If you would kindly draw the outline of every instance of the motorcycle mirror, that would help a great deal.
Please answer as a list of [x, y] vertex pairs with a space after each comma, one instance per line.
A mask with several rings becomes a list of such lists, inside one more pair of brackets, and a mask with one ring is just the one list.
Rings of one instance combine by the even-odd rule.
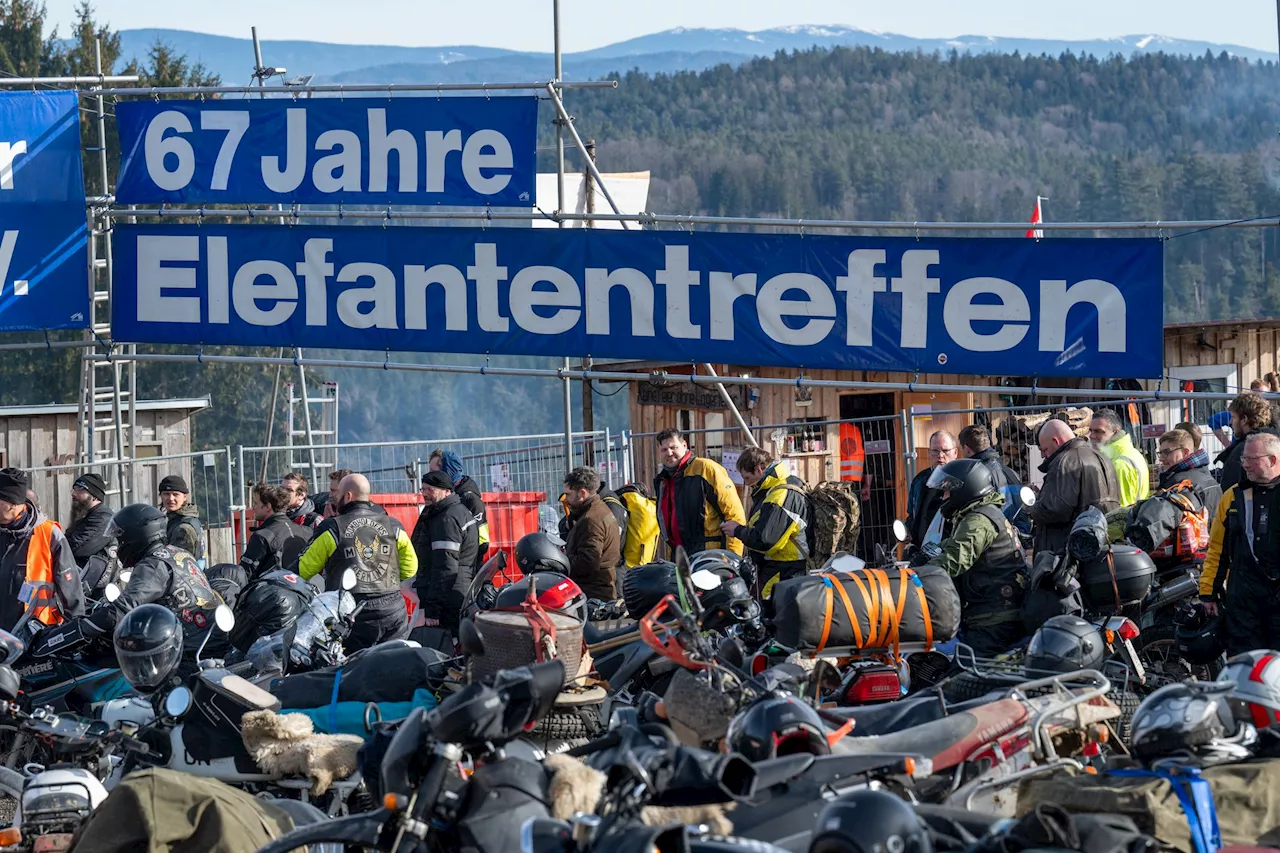
[[224, 633], [229, 633], [235, 626], [235, 617], [233, 611], [223, 603], [216, 608], [214, 616], [215, 623], [218, 629]]
[[120, 587], [113, 582], [108, 584], [105, 589], [105, 597], [108, 602], [113, 603], [119, 599], [122, 593]]
[[165, 715], [170, 719], [177, 720], [182, 718], [191, 707], [193, 698], [191, 691], [186, 687], [181, 685], [174, 688], [165, 696], [163, 706]]
[[119, 574], [119, 578], [120, 582], [126, 585], [130, 582], [132, 575], [132, 570], [128, 569], [124, 569]]
[[721, 584], [721, 580], [719, 576], [708, 570], [704, 569], [693, 573], [690, 578], [696, 588], [703, 591], [709, 591], [717, 589]]
[[745, 668], [745, 650], [741, 642], [735, 638], [725, 638], [719, 645], [717, 652], [717, 659], [722, 663], [739, 670]]
[[483, 657], [485, 653], [484, 640], [480, 631], [472, 619], [463, 619], [459, 626], [459, 642], [464, 652], [474, 657]]
[[14, 670], [7, 665], [0, 665], [0, 697], [12, 702], [18, 697], [20, 690], [20, 678]]
[[909, 538], [908, 530], [904, 522], [900, 519], [895, 519], [892, 526], [893, 533], [897, 542], [907, 542]]
[[1029, 487], [1023, 486], [1018, 493], [1023, 506], [1029, 508], [1035, 505], [1037, 501], [1037, 495], [1035, 491]]
[[343, 572], [341, 579], [341, 588], [344, 590], [351, 590], [355, 588], [357, 584], [357, 577], [353, 569], [348, 569]]

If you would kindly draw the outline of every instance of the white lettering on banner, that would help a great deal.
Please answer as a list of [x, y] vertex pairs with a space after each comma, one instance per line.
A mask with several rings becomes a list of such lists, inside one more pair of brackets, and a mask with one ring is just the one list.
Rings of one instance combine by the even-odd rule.
[[[464, 332], [472, 329], [470, 288], [475, 290], [476, 325], [485, 333], [509, 333], [513, 322], [523, 332], [548, 336], [564, 334], [584, 324], [587, 335], [656, 338], [656, 317], [665, 316], [666, 336], [701, 340], [704, 324], [693, 322], [693, 300], [701, 295], [704, 271], [690, 268], [689, 246], [664, 246], [665, 265], [651, 276], [640, 269], [589, 267], [576, 274], [556, 266], [534, 265], [510, 270], [499, 262], [497, 243], [474, 243], [472, 264], [406, 264], [399, 270], [375, 262], [334, 263], [334, 238], [308, 238], [302, 246], [302, 258], [291, 266], [278, 260], [249, 260], [231, 269], [227, 236], [137, 235], [137, 321], [152, 323], [230, 324], [232, 309], [239, 321], [256, 326], [277, 326], [292, 318], [302, 302], [306, 326], [328, 327], [331, 281], [339, 285], [335, 303], [338, 323], [350, 329], [400, 329], [429, 330]], [[758, 285], [759, 274], [706, 270], [707, 295], [698, 301], [709, 317], [710, 340], [734, 340], [734, 310], [740, 299], [752, 304], [761, 331], [787, 348], [826, 344], [839, 318], [837, 293], [843, 293], [847, 347], [872, 347], [876, 293], [901, 295], [901, 346], [919, 349], [929, 345], [929, 297], [941, 292], [941, 279], [931, 274], [942, 264], [938, 250], [908, 249], [901, 254], [901, 275], [892, 279], [876, 275], [876, 267], [887, 262], [887, 250], [862, 248], [849, 253], [846, 274], [835, 277], [834, 286], [814, 273], [778, 273]], [[1076, 305], [1097, 313], [1099, 352], [1125, 352], [1127, 312], [1124, 296], [1116, 284], [1093, 278], [1074, 283], [1052, 278], [1039, 281], [1039, 317], [1034, 319], [1026, 290], [1003, 278], [976, 276], [949, 285], [941, 307], [949, 344], [970, 352], [1004, 352], [1017, 347], [1034, 327], [1040, 351], [1065, 353], [1068, 316]], [[11, 230], [0, 243], [0, 274], [6, 274], [18, 233]], [[610, 312], [613, 291], [622, 289], [628, 311]], [[196, 264], [204, 264], [208, 292], [200, 297]], [[427, 309], [430, 295], [443, 301], [443, 318]], [[630, 328], [614, 328], [611, 318], [631, 317]], [[664, 305], [656, 305], [657, 285], [663, 285]]]
[[27, 153], [27, 144], [25, 139], [13, 142], [0, 142], [0, 190], [14, 190], [13, 178], [14, 172], [14, 162], [18, 156]]
[[[465, 135], [461, 129], [423, 131], [422, 149], [411, 130], [389, 127], [385, 107], [365, 110], [365, 128], [325, 130], [314, 139], [314, 152], [323, 154], [311, 167], [310, 180], [317, 191], [324, 193], [386, 193], [389, 189], [392, 156], [397, 159], [397, 192], [443, 193], [451, 167], [477, 195], [495, 195], [509, 187], [515, 156], [510, 140], [501, 131], [483, 127]], [[188, 188], [200, 166], [190, 136], [198, 132], [220, 132], [224, 134], [208, 183], [212, 191], [227, 191], [236, 154], [252, 123], [250, 111], [211, 109], [200, 111], [197, 132], [188, 113], [173, 109], [158, 113], [148, 123], [144, 137], [144, 159], [150, 180], [163, 191], [176, 192]], [[308, 177], [308, 128], [306, 108], [286, 108], [283, 151], [259, 158], [263, 184], [274, 193], [294, 193]], [[25, 143], [0, 143], [0, 188], [9, 188], [5, 159], [25, 152]], [[367, 143], [368, 175], [364, 174], [364, 149]]]
[[0, 291], [8, 280], [9, 272], [20, 232], [16, 230], [7, 230], [0, 237]]

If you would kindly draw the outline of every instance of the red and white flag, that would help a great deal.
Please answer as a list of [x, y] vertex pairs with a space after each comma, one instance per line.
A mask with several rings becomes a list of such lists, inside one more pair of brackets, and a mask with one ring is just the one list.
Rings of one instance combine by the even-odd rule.
[[[1030, 224], [1034, 227], [1043, 223], [1042, 213], [1041, 196], [1037, 196], [1034, 210], [1032, 215]], [[1026, 232], [1026, 238], [1042, 239], [1045, 235], [1042, 229], [1033, 227]]]

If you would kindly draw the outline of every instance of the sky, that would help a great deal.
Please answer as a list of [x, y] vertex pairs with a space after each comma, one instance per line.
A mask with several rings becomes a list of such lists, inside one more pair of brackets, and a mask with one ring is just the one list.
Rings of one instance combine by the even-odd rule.
[[[965, 34], [1080, 39], [1137, 34], [1153, 34], [1266, 49], [1277, 49], [1276, 3], [1271, 0], [1081, 0], [1048, 3], [1029, 0], [687, 0], [561, 0], [563, 50], [584, 50], [675, 27], [762, 29], [799, 24], [847, 25], [917, 37], [948, 37]], [[220, 0], [211, 3], [180, 0], [93, 0], [99, 19], [120, 30], [153, 27], [246, 37], [254, 24], [263, 39], [419, 46], [468, 44], [522, 50], [552, 50], [552, 0], [485, 0], [481, 3], [452, 0], [302, 0]], [[79, 0], [46, 0], [51, 20], [65, 32]]]

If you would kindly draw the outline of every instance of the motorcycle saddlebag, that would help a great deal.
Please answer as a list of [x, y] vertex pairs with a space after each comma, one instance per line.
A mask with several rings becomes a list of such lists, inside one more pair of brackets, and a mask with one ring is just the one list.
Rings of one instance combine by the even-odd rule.
[[[1054, 803], [1072, 814], [1104, 813], [1130, 817], [1141, 832], [1182, 853], [1195, 853], [1187, 817], [1170, 782], [1160, 778], [1080, 774], [1070, 771], [1027, 780], [1018, 791], [1017, 810], [1020, 816], [1041, 803]], [[1210, 783], [1223, 845], [1280, 846], [1280, 759], [1265, 759], [1206, 767], [1200, 773]]]
[[461, 850], [493, 851], [520, 850], [522, 826], [528, 818], [550, 818], [549, 793], [550, 776], [541, 764], [522, 760], [507, 760], [479, 766], [469, 781], [456, 825]]
[[255, 773], [257, 765], [245, 750], [240, 725], [245, 713], [260, 710], [280, 711], [280, 701], [264, 690], [225, 670], [213, 669], [200, 672], [192, 685], [192, 707], [184, 718], [183, 741], [188, 752], [195, 761], [211, 761], [219, 758], [234, 757], [238, 766]]
[[283, 571], [277, 571], [266, 575], [251, 584], [241, 592], [236, 609], [238, 618], [231, 635], [232, 644], [242, 652], [246, 652], [255, 640], [263, 636], [268, 636], [293, 624], [315, 596], [315, 589], [298, 575]]
[[1156, 574], [1156, 567], [1149, 555], [1137, 547], [1126, 545], [1113, 545], [1097, 559], [1078, 566], [1078, 576], [1084, 602], [1091, 611], [1109, 612], [1116, 609], [1117, 605], [1141, 601], [1148, 594]]
[[774, 590], [775, 613], [774, 626], [778, 643], [803, 651], [834, 647], [881, 648], [891, 646], [894, 635], [902, 643], [941, 643], [955, 638], [960, 625], [960, 600], [951, 577], [939, 567], [927, 565], [914, 569], [862, 569], [848, 573], [803, 576], [780, 582]]
[[433, 649], [391, 645], [369, 649], [343, 666], [288, 676], [273, 683], [270, 690], [285, 707], [292, 709], [321, 708], [333, 702], [334, 679], [341, 678], [336, 701], [389, 702], [406, 702], [412, 700], [416, 690], [423, 688], [435, 689], [448, 674], [447, 656]]

